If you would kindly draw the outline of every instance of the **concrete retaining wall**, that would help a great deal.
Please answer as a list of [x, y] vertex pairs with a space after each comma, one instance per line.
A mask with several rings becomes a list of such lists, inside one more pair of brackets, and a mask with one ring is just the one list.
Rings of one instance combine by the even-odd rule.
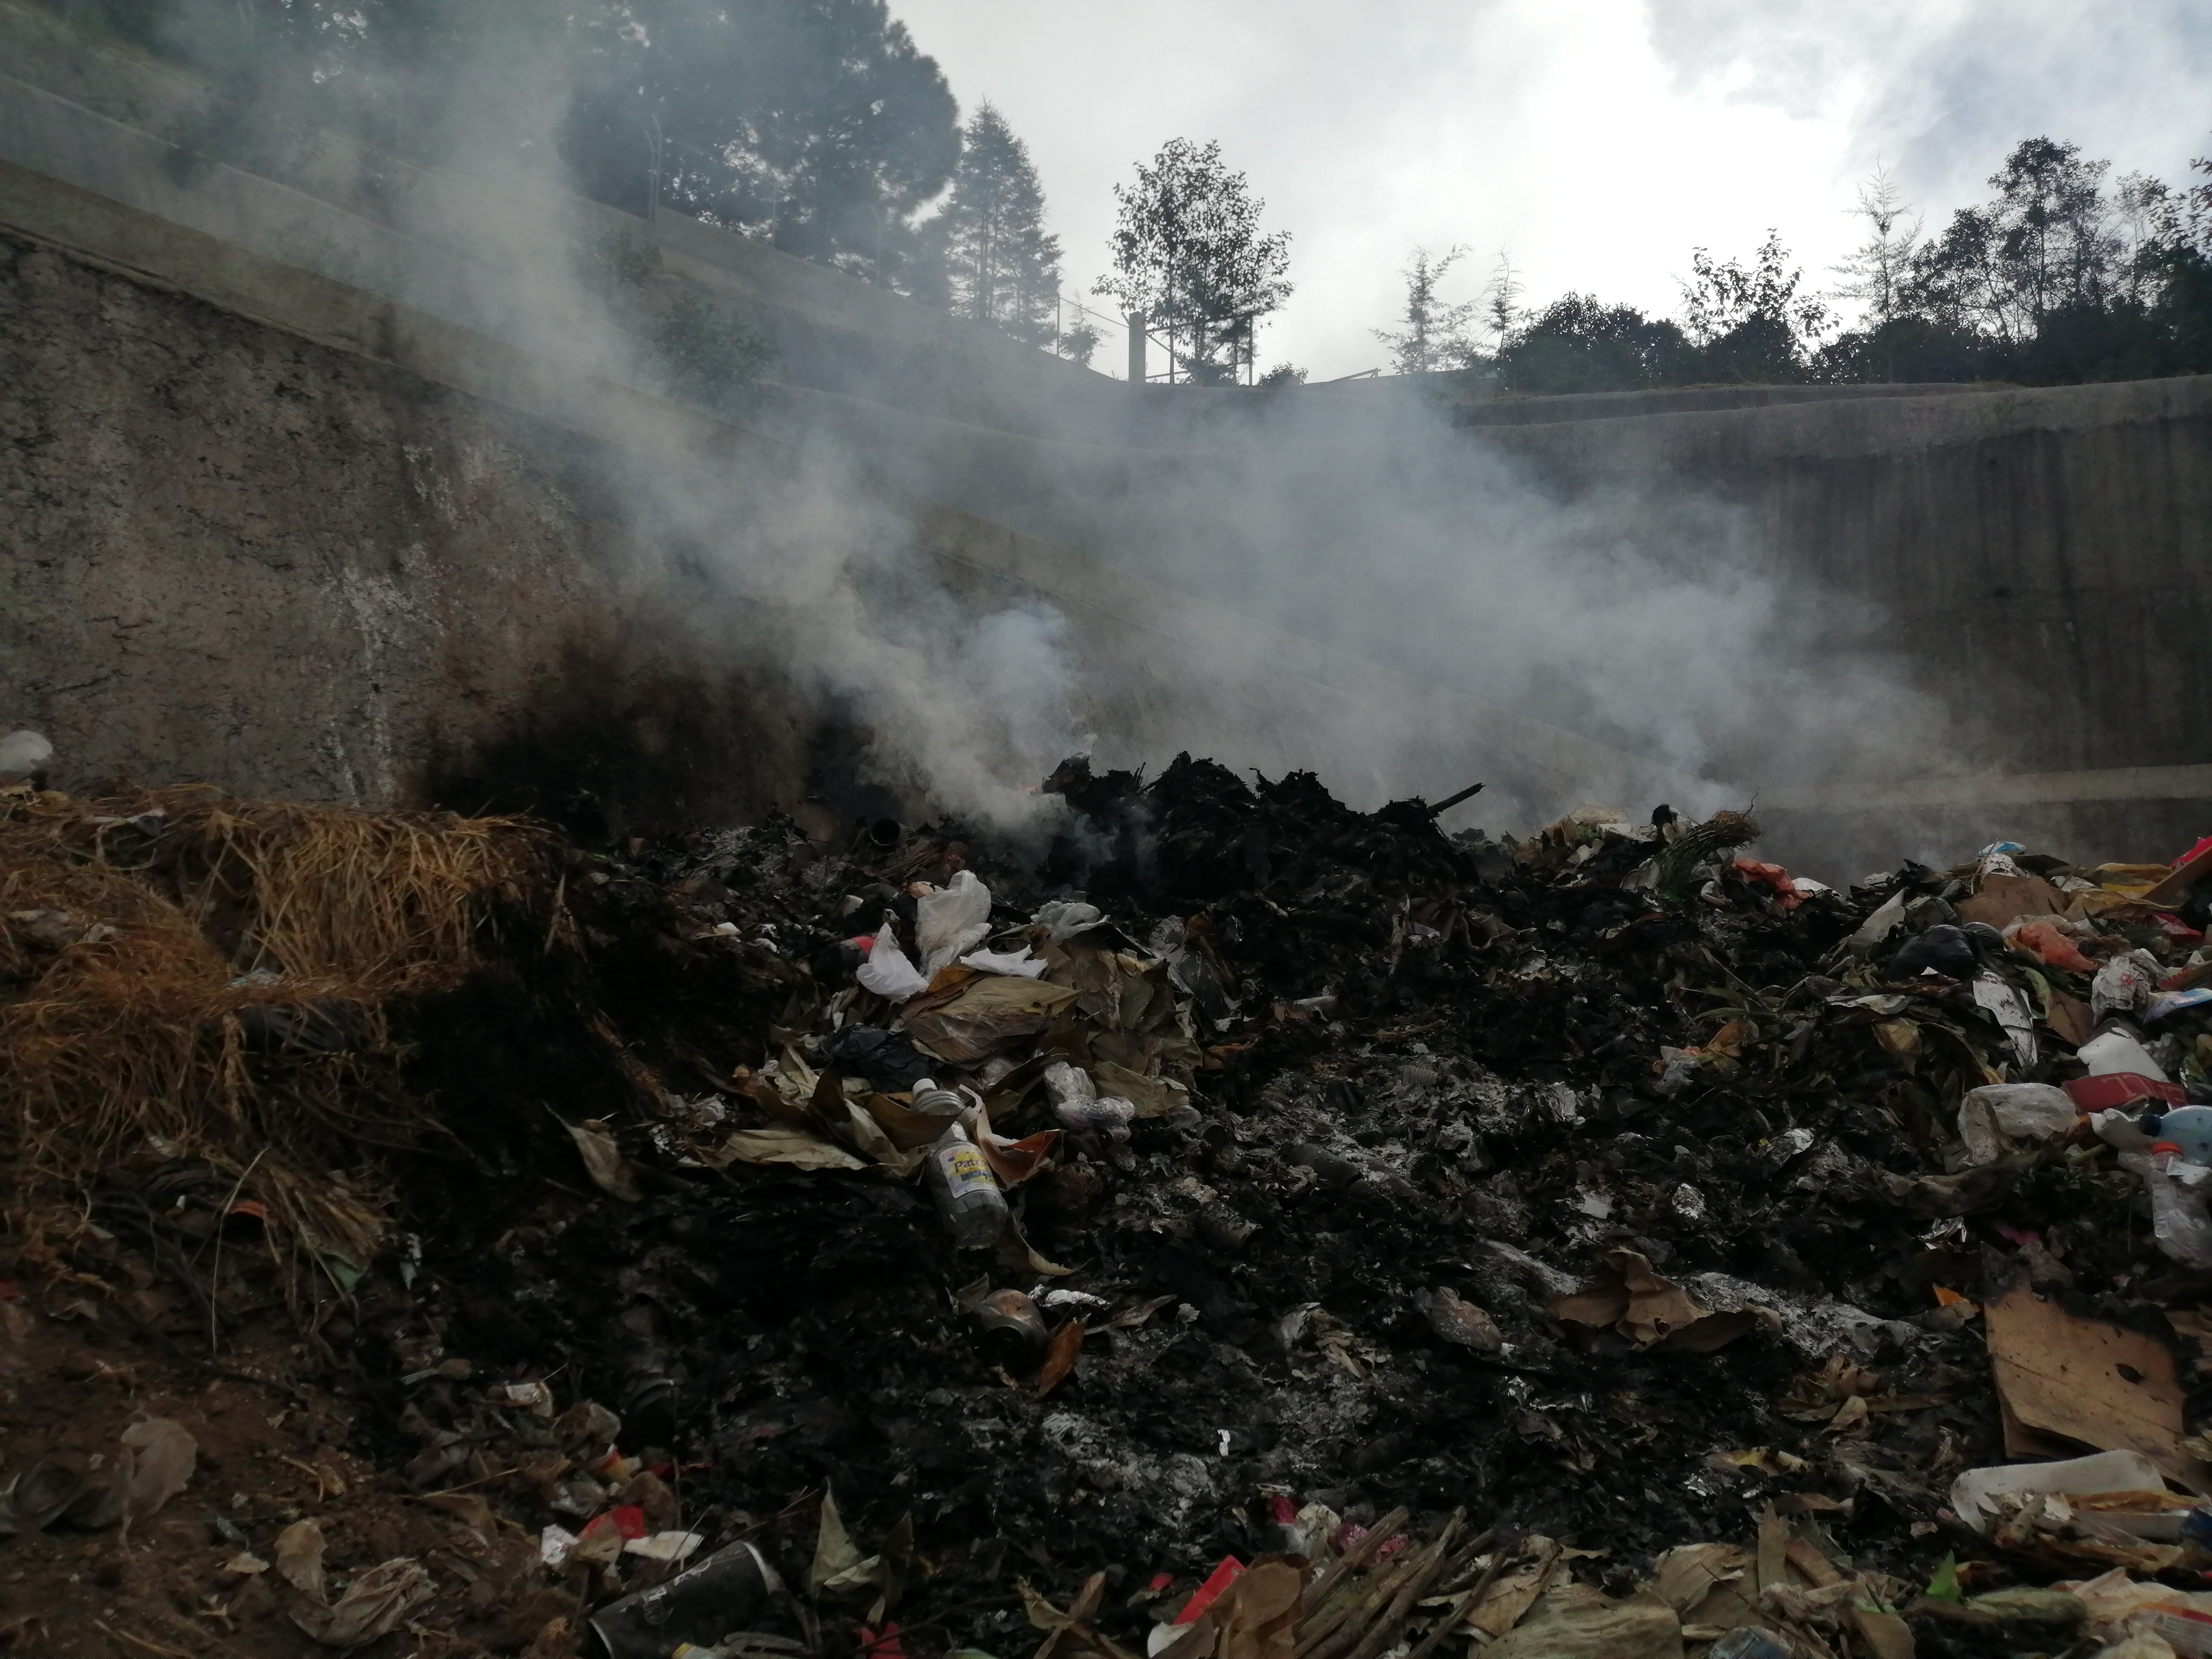
[[833, 474], [792, 447], [619, 384], [555, 368], [503, 342], [38, 174], [0, 165], [0, 224], [13, 226], [0, 278], [0, 719], [46, 728], [63, 749], [65, 778], [206, 779], [240, 791], [371, 802], [513, 800], [524, 782], [559, 798], [588, 793], [632, 820], [690, 819], [800, 804], [826, 787], [822, 757], [883, 712], [839, 704], [791, 650], [781, 590], [823, 568], [915, 575], [907, 649], [968, 617], [1025, 604], [1066, 619], [1075, 729], [1101, 732], [1101, 761], [1160, 761], [1186, 744], [1270, 770], [1334, 759], [1376, 793], [1407, 793], [1486, 774], [1535, 799], [1555, 800], [1595, 775], [1634, 793], [1661, 787], [1651, 769], [1568, 732], [1497, 712], [957, 511]]
[[[696, 813], [800, 799], [818, 781], [822, 722], [769, 653], [728, 648], [770, 617], [637, 504], [639, 472], [672, 468], [732, 526], [771, 520], [799, 477], [847, 466], [871, 535], [908, 547], [971, 610], [1039, 602], [1073, 619], [1080, 711], [1110, 758], [1158, 760], [1184, 744], [1272, 769], [1311, 763], [1354, 794], [1433, 793], [1488, 775], [1509, 823], [1592, 795], [1686, 798], [1695, 787], [1616, 748], [1409, 674], [1280, 592], [1180, 590], [1153, 518], [1177, 485], [1285, 457], [1311, 490], [1442, 430], [1429, 402], [1376, 382], [1289, 396], [1128, 388], [767, 248], [677, 219], [653, 225], [563, 198], [562, 235], [635, 237], [750, 315], [779, 344], [777, 374], [740, 428], [667, 404], [620, 356], [573, 349], [605, 331], [501, 305], [525, 224], [483, 186], [324, 144], [290, 161], [283, 181], [181, 159], [162, 137], [204, 94], [161, 65], [84, 52], [37, 15], [0, 0], [9, 69], [33, 78], [0, 88], [0, 225], [15, 230], [5, 288], [6, 611], [0, 617], [0, 718], [51, 725], [78, 767], [325, 798], [403, 800], [560, 773], [647, 812]], [[1817, 754], [1771, 776], [1755, 755], [1733, 773], [1780, 824], [1778, 849], [1834, 872], [1903, 850], [1950, 856], [2000, 833], [2100, 856], [2164, 856], [2212, 817], [2212, 734], [2197, 646], [2212, 628], [2212, 380], [2031, 392], [1984, 388], [1747, 388], [1467, 404], [1449, 441], [1504, 459], [1552, 500], [1726, 513], [1747, 568], [1884, 615], [1903, 658], [1954, 710], [1956, 772], [1823, 778]]]

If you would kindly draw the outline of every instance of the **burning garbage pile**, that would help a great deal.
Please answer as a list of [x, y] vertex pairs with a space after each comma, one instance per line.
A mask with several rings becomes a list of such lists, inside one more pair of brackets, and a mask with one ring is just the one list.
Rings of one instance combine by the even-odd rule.
[[[1753, 820], [1583, 809], [1523, 842], [1444, 835], [1420, 801], [1354, 812], [1306, 774], [1255, 782], [1184, 757], [1151, 781], [1071, 762], [1049, 779], [1049, 844], [999, 848], [955, 826], [868, 825], [827, 847], [784, 821], [588, 852], [520, 823], [314, 822], [390, 890], [380, 979], [279, 939], [343, 939], [264, 850], [201, 885], [215, 809], [0, 795], [0, 1066], [28, 1077], [71, 1006], [131, 967], [125, 899], [194, 930], [200, 1000], [166, 1024], [171, 1070], [112, 1126], [174, 1094], [212, 1105], [85, 1141], [19, 1112], [16, 1157], [95, 1193], [84, 1226], [18, 1210], [21, 1273], [138, 1297], [148, 1330], [234, 1344], [273, 1319], [301, 1349], [292, 1383], [342, 1407], [380, 1498], [477, 1541], [389, 1548], [364, 1527], [313, 1598], [291, 1580], [258, 1611], [305, 1632], [430, 1631], [500, 1650], [819, 1654], [1375, 1659], [1478, 1648], [1509, 1656], [2212, 1651], [2200, 1378], [2212, 1323], [2212, 981], [2203, 848], [2171, 866], [2075, 866], [2002, 842], [1957, 870], [1905, 866], [1842, 892], [1759, 860]], [[308, 1519], [343, 1537], [345, 1500], [318, 1482], [312, 1512], [239, 1528], [238, 1552], [274, 1563]], [[19, 1550], [73, 1525], [15, 1500]], [[5, 1455], [18, 1492], [54, 1481], [20, 1440]], [[432, 854], [441, 837], [474, 838], [476, 866]]]

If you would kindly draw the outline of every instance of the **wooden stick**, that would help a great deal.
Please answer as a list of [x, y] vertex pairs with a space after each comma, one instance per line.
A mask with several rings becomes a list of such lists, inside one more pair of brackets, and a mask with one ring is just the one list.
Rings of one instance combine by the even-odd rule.
[[1469, 1540], [1449, 1562], [1431, 1587], [1431, 1594], [1454, 1595], [1497, 1538], [1496, 1528], [1490, 1528]]
[[1329, 1564], [1301, 1598], [1303, 1602], [1317, 1609], [1322, 1601], [1349, 1571], [1365, 1566], [1373, 1555], [1409, 1519], [1411, 1510], [1402, 1506], [1388, 1512], [1352, 1549]]
[[1424, 1558], [1423, 1551], [1408, 1550], [1402, 1559], [1360, 1580], [1349, 1582], [1315, 1618], [1304, 1626], [1295, 1651], [1296, 1659], [1321, 1659], [1323, 1651], [1341, 1652], [1341, 1638], [1364, 1627], [1365, 1618], [1387, 1600]]
[[1431, 817], [1437, 816], [1474, 795], [1485, 787], [1484, 782], [1478, 782], [1427, 806], [1427, 811]]
[[1465, 1510], [1455, 1510], [1437, 1542], [1428, 1565], [1406, 1583], [1379, 1619], [1370, 1628], [1352, 1651], [1352, 1659], [1376, 1659], [1395, 1638], [1396, 1631], [1405, 1623], [1417, 1603], [1437, 1580], [1450, 1558], [1450, 1546], [1456, 1540], [1465, 1526]]
[[[1506, 1565], [1518, 1554], [1518, 1545], [1501, 1545], [1473, 1587], [1459, 1597], [1439, 1624], [1410, 1652], [1407, 1659], [1427, 1659], [1449, 1635], [1455, 1632], [1480, 1603], [1501, 1574]], [[1497, 1538], [1495, 1528], [1485, 1533], [1474, 1547], [1478, 1550]]]
[[1392, 1573], [1376, 1576], [1371, 1591], [1362, 1595], [1328, 1633], [1318, 1638], [1308, 1651], [1311, 1659], [1347, 1659], [1378, 1615], [1376, 1610], [1392, 1606], [1402, 1590], [1425, 1578], [1439, 1563], [1445, 1540], [1441, 1539], [1423, 1548], [1407, 1551], [1405, 1561]]

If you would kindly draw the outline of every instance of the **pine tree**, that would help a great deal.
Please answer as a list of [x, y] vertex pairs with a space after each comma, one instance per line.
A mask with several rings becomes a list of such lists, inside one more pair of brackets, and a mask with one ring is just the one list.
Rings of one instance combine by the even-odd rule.
[[1920, 246], [1923, 222], [1917, 212], [1905, 203], [1897, 185], [1884, 168], [1877, 167], [1871, 178], [1858, 188], [1856, 212], [1868, 225], [1868, 239], [1833, 269], [1845, 281], [1835, 290], [1838, 297], [1863, 301], [1867, 306], [1866, 325], [1875, 329], [1894, 321], [1905, 307], [1914, 258]]
[[1399, 331], [1371, 330], [1376, 338], [1392, 349], [1395, 374], [1413, 374], [1464, 367], [1476, 356], [1476, 347], [1468, 331], [1479, 307], [1476, 301], [1446, 304], [1437, 293], [1443, 278], [1465, 254], [1465, 248], [1455, 246], [1434, 258], [1424, 248], [1414, 249], [1411, 264], [1401, 272], [1407, 288], [1402, 319], [1407, 326]]
[[1044, 198], [1026, 146], [993, 105], [985, 101], [965, 126], [951, 197], [939, 218], [951, 309], [957, 314], [1000, 329], [1031, 344], [1048, 344], [1054, 337], [1054, 302], [1060, 277], [1059, 240], [1043, 230]]
[[1486, 332], [1491, 337], [1491, 355], [1493, 359], [1501, 356], [1510, 344], [1525, 319], [1521, 302], [1525, 287], [1505, 251], [1501, 250], [1492, 277], [1486, 288], [1483, 303]]

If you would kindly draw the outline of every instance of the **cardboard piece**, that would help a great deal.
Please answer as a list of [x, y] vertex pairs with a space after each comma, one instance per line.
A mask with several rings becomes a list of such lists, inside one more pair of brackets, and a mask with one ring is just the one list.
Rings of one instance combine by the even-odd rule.
[[2104, 1450], [2135, 1450], [2143, 1453], [2166, 1475], [2195, 1485], [2201, 1469], [2182, 1449], [2183, 1395], [2169, 1350], [2152, 1337], [2070, 1315], [2022, 1283], [1985, 1307], [1986, 1331], [1996, 1387], [2004, 1410], [2023, 1428], [2039, 1435], [2052, 1435]]
[[2063, 912], [2068, 897], [2040, 877], [1992, 875], [1984, 879], [1978, 894], [1956, 902], [1954, 908], [1961, 922], [1982, 922], [2001, 930], [2022, 916], [2060, 915]]
[[2180, 903], [2198, 883], [2212, 874], [2212, 846], [2204, 846], [2188, 857], [2142, 895], [2142, 902], [2156, 908], [2169, 908]]

